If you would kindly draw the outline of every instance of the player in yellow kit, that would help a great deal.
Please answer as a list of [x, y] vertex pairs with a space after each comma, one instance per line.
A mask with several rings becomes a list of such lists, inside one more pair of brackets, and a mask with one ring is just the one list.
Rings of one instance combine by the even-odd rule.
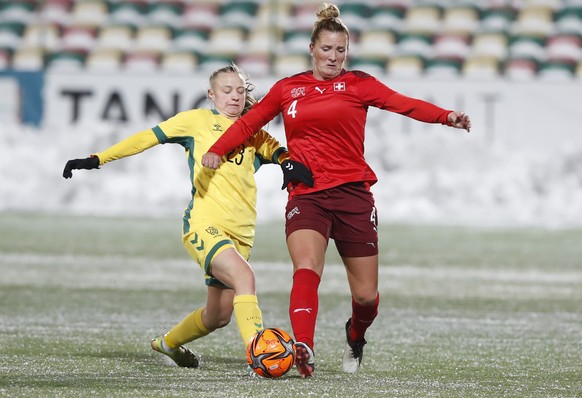
[[63, 178], [71, 178], [73, 169], [94, 169], [111, 161], [137, 154], [158, 144], [175, 143], [184, 147], [192, 181], [192, 199], [184, 212], [183, 225], [183, 244], [190, 255], [204, 269], [207, 288], [207, 301], [205, 306], [192, 312], [164, 335], [153, 338], [151, 348], [168, 356], [180, 366], [195, 368], [199, 366], [199, 356], [182, 345], [204, 336], [229, 324], [233, 312], [245, 347], [254, 334], [263, 328], [263, 321], [256, 294], [254, 273], [248, 262], [254, 239], [256, 219], [256, 186], [254, 174], [262, 163], [281, 164], [284, 176], [284, 185], [293, 180], [312, 184], [311, 172], [290, 160], [287, 150], [265, 131], [261, 130], [225, 156], [226, 160], [218, 170], [205, 169], [200, 162], [201, 157], [223, 132], [255, 103], [250, 93], [252, 87], [236, 64], [219, 69], [210, 75], [208, 95], [215, 109], [195, 109], [182, 112], [150, 129], [139, 132], [103, 151], [84, 159], [74, 159], [67, 162], [63, 174]]

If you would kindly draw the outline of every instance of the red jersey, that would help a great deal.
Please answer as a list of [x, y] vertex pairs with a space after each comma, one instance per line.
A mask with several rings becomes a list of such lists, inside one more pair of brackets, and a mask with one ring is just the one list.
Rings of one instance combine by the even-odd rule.
[[364, 158], [364, 144], [367, 110], [370, 106], [405, 115], [423, 122], [449, 124], [447, 118], [450, 111], [421, 100], [405, 96], [391, 89], [373, 77], [364, 72], [342, 70], [339, 76], [330, 80], [316, 80], [311, 70], [277, 81], [263, 99], [259, 102], [245, 115], [236, 121], [217, 141], [208, 151], [222, 156], [243, 142], [255, 132], [259, 130], [280, 113], [283, 117], [288, 150], [291, 159], [301, 162], [312, 171], [315, 185], [311, 188], [303, 184], [296, 186], [291, 193], [295, 195], [319, 191], [351, 182], [367, 182], [371, 185], [377, 182], [377, 177]]

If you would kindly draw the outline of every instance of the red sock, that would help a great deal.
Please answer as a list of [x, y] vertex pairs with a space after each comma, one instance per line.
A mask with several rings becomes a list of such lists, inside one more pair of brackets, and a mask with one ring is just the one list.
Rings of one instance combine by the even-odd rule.
[[315, 326], [318, 310], [318, 288], [320, 281], [319, 275], [314, 271], [307, 269], [298, 269], [293, 276], [293, 285], [291, 290], [289, 311], [290, 319], [295, 339], [295, 341], [306, 343], [309, 347], [313, 349], [313, 345]]
[[350, 328], [350, 339], [353, 341], [358, 341], [364, 339], [365, 332], [370, 327], [378, 312], [379, 298], [379, 292], [372, 306], [364, 306], [357, 303], [352, 299], [352, 318]]

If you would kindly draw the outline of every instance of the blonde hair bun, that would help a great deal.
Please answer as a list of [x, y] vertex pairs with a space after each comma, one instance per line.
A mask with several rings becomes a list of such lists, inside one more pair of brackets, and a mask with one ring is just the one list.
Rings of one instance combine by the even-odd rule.
[[339, 18], [340, 14], [340, 12], [339, 8], [335, 5], [331, 3], [324, 3], [317, 9], [316, 14], [317, 17], [319, 21], [329, 19]]

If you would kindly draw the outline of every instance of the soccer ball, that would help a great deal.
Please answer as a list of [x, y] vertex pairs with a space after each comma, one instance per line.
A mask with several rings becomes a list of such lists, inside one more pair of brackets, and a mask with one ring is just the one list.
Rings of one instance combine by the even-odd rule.
[[255, 334], [247, 346], [246, 354], [248, 363], [254, 372], [261, 376], [269, 378], [277, 378], [282, 376], [288, 372], [294, 365], [295, 357], [294, 341], [290, 335], [282, 329], [276, 328], [266, 328]]

